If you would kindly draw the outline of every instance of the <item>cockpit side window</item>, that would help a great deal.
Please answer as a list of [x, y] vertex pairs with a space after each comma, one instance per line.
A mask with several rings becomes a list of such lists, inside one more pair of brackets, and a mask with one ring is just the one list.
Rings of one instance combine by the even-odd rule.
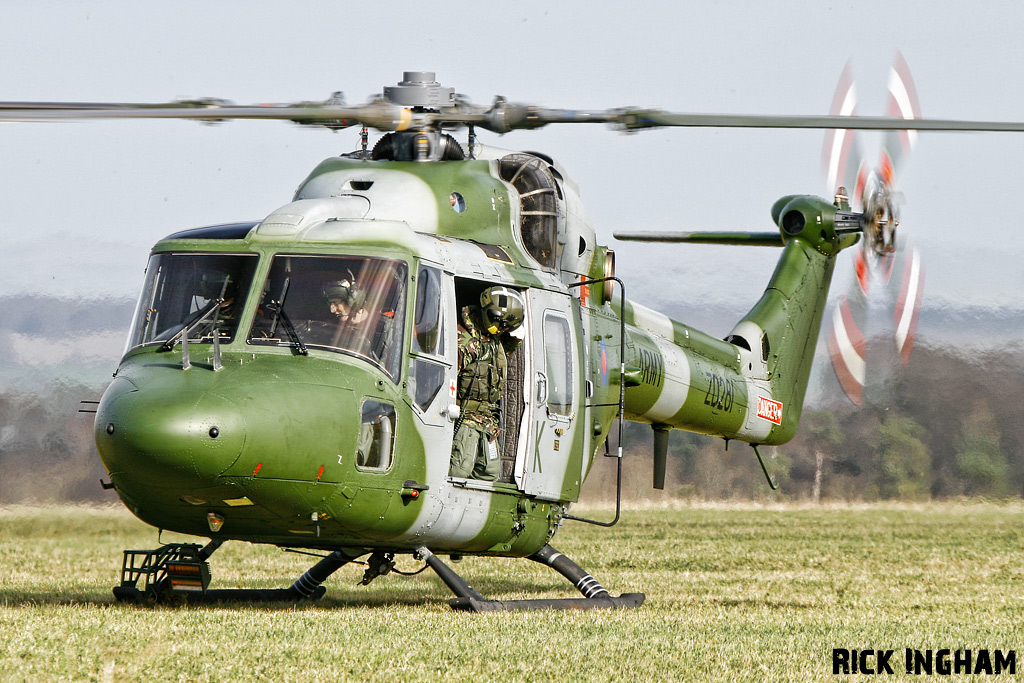
[[413, 354], [410, 366], [410, 377], [409, 394], [416, 406], [425, 412], [439, 392], [445, 381], [445, 367], [441, 363], [445, 350], [441, 271], [436, 268], [422, 264], [418, 272], [413, 334], [411, 347]]
[[404, 321], [407, 266], [403, 261], [364, 257], [347, 257], [278, 254], [274, 257], [263, 291], [260, 305], [249, 335], [249, 343], [295, 347], [300, 340], [306, 346], [341, 352], [361, 358], [381, 368], [396, 382], [399, 378]]
[[438, 269], [421, 264], [418, 275], [412, 351], [440, 356], [444, 355], [444, 337], [442, 328], [441, 275]]
[[238, 328], [238, 317], [243, 309], [258, 261], [257, 254], [238, 254], [179, 252], [165, 252], [152, 255], [147, 268], [147, 276], [135, 315], [128, 343], [128, 349], [158, 341], [166, 341], [182, 330], [198, 313], [218, 299], [224, 300], [216, 310], [212, 310], [190, 334], [190, 339], [212, 342], [215, 329], [221, 341], [232, 341]]

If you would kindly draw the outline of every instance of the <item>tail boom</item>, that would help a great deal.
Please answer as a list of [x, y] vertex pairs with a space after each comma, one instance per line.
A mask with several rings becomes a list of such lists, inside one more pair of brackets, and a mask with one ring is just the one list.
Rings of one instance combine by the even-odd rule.
[[[650, 424], [657, 430], [674, 428], [760, 444], [781, 444], [791, 439], [796, 433], [837, 252], [856, 243], [857, 234], [836, 234], [834, 228], [835, 208], [821, 199], [791, 196], [776, 214], [785, 244], [778, 265], [762, 297], [725, 340], [719, 340], [647, 308], [628, 303], [625, 310], [627, 333], [625, 349], [626, 418]], [[789, 213], [792, 209], [802, 211], [800, 222]]]

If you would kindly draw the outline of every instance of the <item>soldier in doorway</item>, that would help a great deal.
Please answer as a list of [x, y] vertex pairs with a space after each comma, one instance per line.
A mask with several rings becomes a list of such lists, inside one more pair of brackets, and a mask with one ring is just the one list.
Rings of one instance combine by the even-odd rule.
[[481, 292], [480, 306], [465, 306], [460, 313], [458, 348], [459, 370], [457, 396], [460, 408], [451, 458], [451, 476], [494, 481], [501, 473], [498, 438], [500, 434], [500, 403], [507, 377], [507, 355], [518, 346], [519, 340], [509, 334], [523, 324], [524, 306], [520, 293], [503, 286], [494, 286]]

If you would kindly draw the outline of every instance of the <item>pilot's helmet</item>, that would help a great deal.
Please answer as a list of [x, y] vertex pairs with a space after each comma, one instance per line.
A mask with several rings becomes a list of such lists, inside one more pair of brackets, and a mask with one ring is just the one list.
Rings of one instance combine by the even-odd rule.
[[518, 292], [503, 286], [495, 286], [484, 290], [481, 294], [480, 300], [486, 329], [489, 334], [493, 335], [514, 330], [520, 326], [524, 319], [524, 305], [522, 297]]
[[323, 286], [323, 295], [329, 301], [339, 301], [351, 307], [359, 306], [360, 302], [361, 289], [355, 284], [355, 278], [351, 270], [345, 269], [342, 279], [326, 281]]

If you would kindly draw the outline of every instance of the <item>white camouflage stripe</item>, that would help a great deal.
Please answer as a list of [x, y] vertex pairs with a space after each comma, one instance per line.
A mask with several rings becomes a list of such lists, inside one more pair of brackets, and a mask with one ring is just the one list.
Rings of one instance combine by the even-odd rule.
[[656, 345], [664, 364], [664, 383], [660, 395], [654, 405], [644, 415], [655, 422], [667, 421], [679, 412], [687, 398], [690, 386], [690, 364], [685, 352], [668, 341], [659, 337], [652, 337], [651, 341]]

